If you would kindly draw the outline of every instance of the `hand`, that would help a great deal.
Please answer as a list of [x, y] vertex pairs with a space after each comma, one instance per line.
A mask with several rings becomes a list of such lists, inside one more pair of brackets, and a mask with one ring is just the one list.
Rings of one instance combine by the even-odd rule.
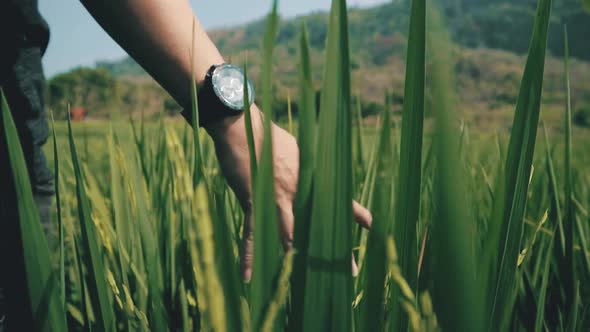
[[[217, 154], [221, 169], [229, 185], [237, 196], [245, 215], [241, 256], [241, 272], [244, 280], [249, 281], [252, 273], [253, 253], [253, 237], [252, 190], [250, 174], [250, 160], [245, 128], [245, 117], [241, 115], [236, 117], [227, 118], [219, 122], [212, 124], [206, 128], [214, 140]], [[283, 245], [286, 250], [291, 247], [293, 239], [293, 226], [294, 222], [293, 209], [293, 203], [296, 191], [299, 168], [299, 150], [295, 138], [279, 126], [272, 124], [275, 191], [280, 234]], [[263, 126], [260, 112], [254, 104], [252, 110], [252, 122], [257, 159], [259, 158], [263, 140]], [[372, 220], [370, 212], [359, 204], [353, 201], [353, 213], [356, 221], [364, 227], [369, 228]], [[359, 272], [353, 257], [352, 263], [354, 276]]]

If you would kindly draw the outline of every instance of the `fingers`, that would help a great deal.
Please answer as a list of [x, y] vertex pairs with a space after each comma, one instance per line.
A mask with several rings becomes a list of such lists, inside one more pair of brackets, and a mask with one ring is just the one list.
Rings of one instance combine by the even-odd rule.
[[[242, 277], [245, 282], [249, 282], [252, 276], [253, 256], [254, 251], [253, 234], [253, 222], [251, 213], [247, 213], [245, 217], [243, 229], [241, 257], [241, 267]], [[291, 203], [284, 203], [278, 205], [280, 232], [283, 246], [286, 251], [292, 247], [293, 237], [294, 218]], [[355, 201], [353, 201], [353, 214], [357, 223], [366, 228], [371, 228], [372, 216], [368, 210]], [[353, 255], [352, 254], [352, 272], [353, 276], [358, 276], [359, 270]]]
[[[291, 204], [283, 204], [279, 209], [280, 227], [281, 237], [285, 251], [289, 250], [292, 247], [293, 237], [294, 217]], [[369, 228], [370, 226], [372, 217], [369, 211], [356, 202], [353, 202], [353, 209], [355, 209], [355, 219], [364, 227]], [[354, 254], [351, 255], [352, 269], [352, 276], [355, 277], [359, 274], [359, 269], [355, 259]]]
[[253, 234], [252, 215], [250, 212], [245, 214], [245, 218], [243, 228], [242, 244], [241, 253], [241, 269], [242, 277], [245, 282], [249, 282], [251, 278], [252, 274], [253, 260], [254, 249]]
[[372, 221], [372, 216], [369, 210], [368, 210], [357, 202], [353, 200], [353, 214], [356, 221], [359, 224], [363, 227], [368, 229], [371, 227]]
[[[365, 228], [370, 229], [372, 222], [372, 216], [369, 210], [368, 210], [357, 202], [353, 200], [353, 214], [356, 222]], [[354, 253], [352, 256], [352, 273], [353, 277], [358, 276], [359, 270], [358, 266], [355, 260]]]
[[[242, 277], [245, 282], [249, 282], [252, 276], [252, 272], [254, 255], [254, 243], [253, 218], [251, 213], [246, 213], [244, 222], [242, 239], [241, 258], [241, 269]], [[280, 220], [279, 225], [280, 235], [284, 249], [287, 250], [292, 247], [294, 218], [291, 204], [283, 204], [278, 207], [279, 217]]]
[[359, 271], [358, 266], [355, 260], [354, 254], [352, 254], [352, 276], [354, 277], [358, 276]]
[[278, 206], [279, 214], [279, 226], [280, 234], [282, 241], [283, 247], [285, 251], [289, 250], [292, 246], [293, 239], [294, 219], [292, 204], [291, 202], [286, 202]]

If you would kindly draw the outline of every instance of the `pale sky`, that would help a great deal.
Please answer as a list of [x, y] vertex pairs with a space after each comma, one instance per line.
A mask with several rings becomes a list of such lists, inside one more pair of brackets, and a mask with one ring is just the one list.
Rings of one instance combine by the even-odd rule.
[[[49, 47], [43, 59], [46, 77], [49, 77], [77, 66], [93, 66], [97, 60], [113, 60], [123, 58], [126, 54], [98, 25], [82, 6], [78, 0], [39, 0], [40, 10], [42, 14], [49, 23], [51, 30], [51, 37]], [[268, 12], [271, 6], [272, 0], [191, 0], [192, 5], [196, 12], [201, 22], [207, 29], [237, 25], [262, 17]], [[308, 13], [317, 10], [328, 10], [331, 0], [283, 0], [278, 2], [281, 17], [290, 17]], [[348, 6], [370, 6], [385, 2], [387, 0], [348, 0]]]

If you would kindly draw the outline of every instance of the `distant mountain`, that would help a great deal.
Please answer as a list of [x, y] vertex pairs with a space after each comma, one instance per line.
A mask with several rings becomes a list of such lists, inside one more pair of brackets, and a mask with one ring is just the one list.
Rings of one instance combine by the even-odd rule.
[[[454, 38], [453, 55], [462, 111], [482, 111], [514, 107], [533, 24], [536, 0], [439, 0]], [[350, 8], [349, 13], [352, 87], [354, 96], [360, 96], [364, 115], [375, 114], [383, 109], [387, 98], [395, 111], [400, 109], [403, 98], [407, 33], [409, 22], [409, 1], [399, 0], [370, 8]], [[98, 96], [119, 95], [118, 107], [129, 110], [144, 109], [148, 114], [179, 107], [131, 58], [120, 61], [97, 63], [97, 73], [89, 73], [79, 70], [57, 76], [50, 81], [50, 99], [55, 108], [71, 100], [63, 96], [79, 96], [81, 87], [112, 79], [116, 84], [103, 84], [89, 91], [89, 96], [97, 95], [96, 91], [103, 91]], [[586, 36], [590, 31], [590, 16], [584, 13], [578, 0], [561, 0], [554, 3], [550, 32], [543, 98], [546, 105], [563, 105], [563, 63], [558, 57], [563, 53], [563, 30], [561, 22], [568, 23], [571, 55], [578, 58], [571, 61], [571, 78], [574, 107], [587, 107], [590, 103], [590, 45]], [[323, 51], [327, 29], [328, 15], [324, 12], [316, 12], [308, 15], [282, 20], [276, 42], [273, 72], [274, 113], [280, 116], [286, 113], [288, 96], [297, 97], [298, 77], [298, 38], [302, 25], [306, 25], [310, 38], [313, 78], [318, 89], [323, 71]], [[210, 35], [229, 62], [242, 64], [247, 52], [249, 73], [258, 88], [261, 64], [261, 42], [266, 22], [262, 19], [237, 27], [212, 31]], [[112, 106], [108, 98], [95, 98], [77, 102], [88, 107], [97, 115]]]
[[[537, 0], [439, 0], [447, 19], [447, 23], [456, 43], [467, 48], [486, 48], [506, 50], [520, 54], [527, 53]], [[349, 14], [349, 26], [350, 42], [354, 66], [377, 66], [385, 64], [389, 58], [404, 56], [409, 16], [409, 0], [388, 3], [369, 8], [351, 8]], [[587, 38], [590, 31], [590, 16], [584, 12], [580, 0], [561, 0], [555, 1], [549, 33], [549, 42], [548, 46], [550, 54], [561, 56], [563, 52], [563, 32], [562, 23], [567, 23], [569, 32], [570, 46], [570, 56], [590, 61], [590, 43]], [[285, 50], [288, 56], [296, 55], [297, 37], [304, 23], [309, 31], [311, 47], [317, 50], [323, 49], [327, 32], [328, 15], [324, 12], [316, 12], [311, 14], [281, 21], [276, 47]], [[265, 27], [265, 20], [261, 19], [245, 25], [221, 30], [210, 31], [211, 37], [225, 55], [235, 55], [247, 50], [255, 53], [259, 50]], [[98, 67], [105, 68], [116, 75], [141, 75], [144, 71], [132, 60], [128, 58], [121, 61], [96, 63]]]

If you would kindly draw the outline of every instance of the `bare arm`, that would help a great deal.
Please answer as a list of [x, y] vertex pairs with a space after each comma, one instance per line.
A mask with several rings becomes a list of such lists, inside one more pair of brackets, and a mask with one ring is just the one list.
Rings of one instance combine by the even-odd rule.
[[[195, 77], [199, 85], [211, 65], [224, 63], [223, 58], [194, 15], [188, 0], [80, 0], [101, 26], [182, 105], [190, 105], [190, 93], [192, 69], [189, 51], [194, 41], [195, 47]], [[228, 183], [238, 198], [245, 213], [242, 259], [242, 273], [245, 280], [250, 278], [253, 256], [251, 200], [252, 194], [251, 190], [248, 149], [243, 115], [238, 115], [208, 124], [206, 129], [213, 138], [221, 169]], [[292, 241], [293, 223], [292, 205], [297, 185], [299, 158], [299, 152], [295, 139], [280, 127], [272, 125], [276, 201], [280, 222], [280, 234], [285, 247], [289, 247]], [[262, 146], [263, 132], [258, 108], [253, 104], [252, 111], [253, 130], [257, 149]], [[357, 221], [368, 228], [371, 221], [371, 215], [367, 210], [355, 203], [353, 207]], [[193, 41], [193, 22], [195, 22], [194, 37]]]
[[223, 58], [194, 15], [188, 0], [81, 0], [83, 4], [97, 21], [111, 36], [120, 45], [182, 105], [190, 105], [190, 97], [191, 63], [189, 52], [193, 41], [193, 19], [195, 23], [194, 37], [195, 53], [195, 76], [198, 82], [204, 78], [207, 70], [211, 65], [223, 63]]

